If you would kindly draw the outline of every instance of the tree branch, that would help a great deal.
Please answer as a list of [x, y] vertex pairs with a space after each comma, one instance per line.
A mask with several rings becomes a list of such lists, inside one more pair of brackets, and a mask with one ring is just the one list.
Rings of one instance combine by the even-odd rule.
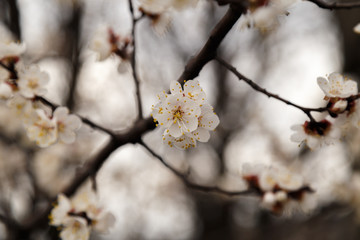
[[78, 75], [81, 67], [81, 63], [79, 58], [80, 53], [80, 49], [79, 45], [81, 24], [82, 11], [82, 5], [78, 4], [75, 4], [73, 11], [72, 21], [67, 25], [67, 28], [70, 29], [71, 33], [72, 41], [71, 56], [70, 54], [69, 59], [72, 64], [72, 74], [69, 85], [69, 89], [68, 96], [66, 101], [66, 105], [69, 109], [71, 111], [73, 110], [75, 105], [76, 89], [78, 81]]
[[165, 161], [161, 156], [156, 153], [150, 148], [142, 141], [138, 143], [141, 144], [148, 152], [159, 160], [164, 166], [170, 170], [178, 177], [183, 181], [186, 186], [192, 189], [199, 191], [210, 193], [217, 193], [229, 196], [251, 195], [253, 195], [257, 194], [256, 190], [254, 189], [250, 189], [242, 191], [235, 191], [233, 192], [224, 190], [216, 186], [207, 186], [196, 184], [187, 179], [188, 174], [181, 173], [181, 172], [174, 168]]
[[139, 19], [135, 18], [132, 0], [128, 0], [132, 21], [132, 25], [131, 34], [132, 38], [133, 50], [130, 57], [130, 61], [132, 69], [132, 73], [135, 84], [137, 103], [138, 115], [138, 119], [142, 119], [143, 118], [142, 105], [140, 91], [140, 83], [137, 72], [136, 65], [136, 32], [135, 34], [136, 29], [136, 25]]
[[237, 76], [239, 80], [243, 80], [245, 82], [256, 91], [260, 92], [264, 94], [270, 98], [273, 98], [278, 100], [286, 104], [294, 107], [299, 109], [305, 113], [310, 119], [311, 121], [315, 121], [312, 116], [310, 112], [324, 112], [328, 110], [326, 107], [318, 108], [308, 108], [300, 106], [283, 98], [276, 94], [272, 93], [261, 87], [254, 82], [237, 71], [235, 67], [228, 63], [220, 57], [216, 57], [217, 62], [218, 62], [223, 66], [233, 73], [233, 74]]
[[203, 47], [198, 54], [191, 59], [187, 64], [184, 71], [181, 75], [178, 80], [181, 83], [183, 83], [183, 80], [189, 80], [194, 78], [198, 76], [202, 68], [210, 61], [215, 58], [216, 52], [222, 41], [230, 30], [240, 17], [241, 15], [246, 9], [240, 8], [230, 7], [225, 15], [215, 27], [212, 31], [207, 41]]
[[333, 10], [336, 9], [349, 9], [356, 8], [360, 7], [360, 2], [348, 2], [344, 3], [330, 2], [332, 3], [322, 0], [307, 0], [311, 2], [312, 2], [321, 8]]

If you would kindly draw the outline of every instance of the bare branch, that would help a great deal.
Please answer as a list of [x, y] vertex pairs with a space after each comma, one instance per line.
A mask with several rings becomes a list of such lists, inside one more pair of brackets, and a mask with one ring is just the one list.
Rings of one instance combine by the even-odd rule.
[[324, 112], [329, 110], [325, 107], [319, 108], [308, 108], [300, 106], [294, 103], [283, 98], [276, 94], [270, 92], [256, 84], [255, 82], [238, 72], [235, 67], [228, 63], [220, 57], [216, 57], [216, 60], [222, 65], [238, 77], [239, 80], [243, 80], [245, 82], [256, 91], [260, 92], [264, 94], [270, 98], [274, 98], [286, 104], [294, 107], [299, 109], [305, 113], [310, 119], [311, 121], [315, 121], [312, 116], [310, 112]]
[[135, 84], [136, 92], [137, 103], [138, 115], [138, 119], [142, 119], [143, 118], [141, 97], [140, 92], [140, 83], [137, 72], [136, 65], [136, 35], [135, 30], [136, 32], [136, 25], [139, 19], [135, 18], [132, 0], [128, 0], [132, 21], [132, 28], [131, 32], [132, 38], [133, 50], [130, 57], [130, 61], [132, 69], [132, 72]]
[[212, 31], [207, 41], [203, 47], [198, 54], [191, 59], [187, 64], [184, 71], [178, 80], [181, 83], [183, 83], [183, 80], [189, 80], [197, 77], [203, 67], [210, 61], [215, 58], [216, 52], [222, 41], [230, 30], [240, 17], [241, 15], [247, 9], [239, 9], [230, 7], [226, 14], [215, 27]]
[[211, 193], [217, 193], [229, 196], [251, 195], [256, 195], [257, 193], [255, 189], [251, 189], [242, 191], [235, 191], [233, 192], [224, 190], [216, 186], [207, 186], [196, 184], [187, 179], [187, 174], [182, 173], [167, 163], [161, 156], [156, 153], [142, 141], [140, 142], [139, 142], [148, 152], [159, 160], [164, 166], [170, 170], [178, 177], [183, 181], [186, 186], [192, 189], [199, 191]]
[[356, 8], [360, 7], [360, 1], [356, 2], [348, 2], [344, 3], [332, 2], [331, 3], [323, 0], [308, 0], [308, 1], [312, 2], [317, 5], [321, 8], [330, 9], [330, 10], [339, 9], [349, 9]]
[[78, 81], [78, 75], [81, 67], [81, 63], [79, 58], [80, 53], [80, 49], [79, 45], [81, 24], [82, 11], [82, 6], [78, 4], [75, 4], [73, 11], [72, 21], [68, 24], [67, 28], [72, 30], [71, 31], [71, 35], [72, 49], [71, 56], [68, 57], [71, 59], [69, 59], [72, 64], [72, 74], [69, 85], [69, 91], [68, 96], [66, 102], [66, 106], [70, 109], [68, 110], [73, 110], [75, 105], [76, 89]]

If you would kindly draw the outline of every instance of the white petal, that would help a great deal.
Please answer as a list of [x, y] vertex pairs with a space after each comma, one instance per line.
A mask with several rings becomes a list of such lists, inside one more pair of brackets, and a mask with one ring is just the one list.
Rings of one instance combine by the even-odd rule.
[[172, 94], [182, 94], [183, 91], [182, 90], [181, 84], [180, 83], [176, 81], [172, 81], [170, 85], [170, 90]]
[[322, 77], [318, 77], [317, 80], [317, 82], [319, 86], [325, 94], [326, 95], [328, 95], [330, 88], [328, 80]]
[[69, 115], [64, 121], [64, 123], [66, 127], [67, 128], [73, 130], [78, 130], [81, 126], [82, 122], [80, 118], [78, 116], [74, 115]]
[[176, 138], [181, 136], [183, 133], [180, 126], [176, 123], [177, 124], [173, 124], [167, 129], [169, 130], [169, 134]]
[[61, 141], [67, 144], [70, 144], [74, 142], [76, 138], [76, 134], [72, 131], [64, 131], [66, 132], [59, 133], [59, 138], [60, 136]]
[[69, 111], [67, 107], [59, 107], [54, 111], [53, 116], [59, 121], [64, 121], [68, 115], [69, 113]]
[[109, 228], [113, 227], [115, 223], [115, 219], [116, 220], [113, 214], [109, 213], [105, 213], [100, 216], [100, 217], [96, 219], [96, 222], [94, 226], [94, 230], [101, 233], [107, 233], [109, 232]]
[[210, 137], [210, 135], [209, 131], [203, 128], [199, 128], [197, 129], [192, 133], [195, 139], [201, 142], [208, 142], [208, 141]]

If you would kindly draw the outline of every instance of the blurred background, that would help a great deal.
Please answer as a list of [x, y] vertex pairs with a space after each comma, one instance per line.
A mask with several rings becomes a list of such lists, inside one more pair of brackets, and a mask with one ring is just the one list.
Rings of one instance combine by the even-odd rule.
[[[92, 235], [91, 239], [294, 239], [359, 239], [360, 178], [357, 172], [360, 167], [360, 134], [356, 131], [346, 134], [340, 143], [312, 151], [290, 141], [290, 126], [303, 123], [308, 118], [301, 111], [258, 93], [213, 61], [207, 64], [197, 78], [220, 119], [220, 124], [208, 143], [199, 143], [196, 148], [185, 151], [170, 148], [162, 143], [162, 129], [157, 129], [144, 135], [143, 140], [170, 164], [180, 171], [189, 172], [189, 180], [207, 186], [218, 186], [231, 192], [247, 189], [240, 175], [245, 163], [280, 164], [303, 176], [305, 180], [315, 191], [313, 204], [308, 211], [294, 211], [283, 216], [278, 216], [260, 208], [258, 197], [231, 197], [191, 190], [178, 178], [140, 145], [127, 144], [116, 150], [105, 163], [97, 175], [98, 193], [106, 209], [116, 216], [116, 224], [108, 235]], [[130, 64], [120, 67], [120, 59], [114, 56], [100, 62], [89, 48], [89, 43], [99, 29], [106, 26], [122, 37], [131, 36], [131, 17], [127, 0], [0, 0], [0, 36], [10, 35], [26, 44], [27, 48], [24, 58], [27, 63], [36, 63], [51, 76], [45, 98], [57, 104], [68, 106], [72, 111], [90, 119], [102, 126], [119, 131], [128, 129], [137, 118], [135, 87]], [[326, 104], [315, 78], [338, 71], [358, 81], [360, 74], [360, 36], [353, 33], [353, 28], [360, 20], [360, 9], [332, 11], [321, 9], [311, 2], [303, 1], [289, 8], [289, 15], [279, 18], [279, 27], [273, 31], [262, 33], [255, 29], [243, 29], [236, 24], [221, 45], [218, 52], [220, 56], [233, 64], [240, 72], [268, 90], [305, 107], [320, 107]], [[0, 106], [0, 212], [21, 222], [31, 219], [33, 211], [41, 208], [73, 179], [78, 169], [100, 149], [108, 139], [106, 135], [83, 124], [73, 145], [59, 143], [45, 149], [38, 148], [28, 140], [21, 122], [3, 101]], [[137, 69], [139, 73], [141, 98], [145, 118], [150, 115], [152, 105], [157, 103], [156, 94], [163, 90], [167, 91], [171, 82], [180, 76], [187, 61], [199, 51], [207, 39], [211, 30], [226, 12], [227, 6], [219, 7], [215, 1], [200, 0], [196, 7], [173, 12], [171, 25], [166, 32], [155, 31], [148, 18], [139, 20], [136, 30], [137, 46]], [[48, 227], [32, 233], [28, 239], [55, 239], [53, 231]], [[10, 238], [13, 233], [0, 224], [0, 239]], [[320, 119], [325, 115], [318, 114], [315, 118]], [[134, 1], [136, 10], [140, 4]]]

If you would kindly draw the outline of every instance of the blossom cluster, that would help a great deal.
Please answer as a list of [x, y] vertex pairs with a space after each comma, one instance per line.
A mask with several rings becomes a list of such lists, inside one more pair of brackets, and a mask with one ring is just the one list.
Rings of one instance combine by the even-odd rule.
[[109, 229], [115, 224], [115, 217], [110, 213], [103, 210], [99, 205], [99, 201], [97, 196], [93, 190], [88, 189], [80, 193], [70, 200], [65, 195], [61, 194], [58, 195], [57, 203], [53, 209], [49, 217], [50, 221], [50, 225], [60, 227], [61, 230], [60, 235], [61, 240], [71, 240], [75, 239], [88, 240], [92, 229], [99, 233], [108, 233]]
[[132, 50], [132, 41], [130, 37], [123, 37], [119, 35], [115, 34], [115, 33], [112, 29], [105, 26], [101, 26], [95, 32], [89, 44], [89, 49], [93, 51], [97, 54], [97, 58], [99, 61], [103, 61], [110, 57], [111, 55], [115, 55], [119, 56], [122, 61], [121, 64], [126, 62], [130, 57], [130, 53]]
[[295, 142], [304, 143], [311, 149], [315, 149], [325, 144], [327, 145], [335, 143], [340, 139], [343, 130], [348, 130], [351, 126], [360, 127], [360, 110], [358, 98], [358, 90], [357, 83], [354, 81], [345, 77], [338, 73], [331, 73], [327, 78], [319, 77], [317, 80], [319, 86], [325, 94], [324, 100], [327, 101], [326, 109], [329, 115], [320, 121], [310, 120], [312, 121], [307, 121], [303, 124], [295, 125], [291, 127], [296, 132], [291, 136], [291, 140]]
[[246, 14], [241, 16], [240, 23], [240, 27], [243, 28], [247, 27], [251, 28], [253, 27], [258, 29], [264, 33], [272, 30], [276, 28], [279, 24], [279, 19], [280, 17], [288, 15], [288, 10], [292, 5], [299, 1], [297, 0], [249, 0], [249, 6], [248, 10]]
[[152, 116], [159, 125], [165, 128], [163, 135], [163, 142], [167, 144], [171, 147], [175, 146], [176, 148], [185, 149], [196, 146], [196, 141], [207, 142], [210, 137], [209, 131], [213, 131], [219, 123], [219, 119], [210, 105], [206, 101], [206, 96], [197, 79], [185, 82], [183, 89], [181, 84], [175, 81], [171, 82], [170, 89], [170, 94], [163, 92], [157, 95], [160, 102], [152, 107]]
[[277, 214], [283, 213], [284, 211], [289, 209], [292, 203], [297, 203], [301, 208], [301, 204], [306, 204], [306, 196], [314, 191], [304, 183], [304, 179], [299, 175], [288, 170], [280, 166], [267, 167], [263, 165], [250, 165], [246, 164], [243, 166], [242, 177], [248, 183], [249, 187], [257, 191], [261, 196], [262, 205], [263, 207], [272, 211]]
[[26, 50], [23, 44], [17, 44], [12, 42], [8, 44], [0, 43], [0, 95], [1, 99], [6, 100], [9, 107], [15, 110], [18, 115], [22, 120], [24, 126], [27, 132], [28, 137], [41, 147], [46, 147], [54, 143], [59, 139], [65, 143], [71, 143], [75, 141], [75, 135], [74, 131], [80, 128], [81, 122], [80, 118], [74, 115], [69, 115], [69, 110], [65, 107], [58, 107], [54, 112], [48, 107], [36, 100], [36, 98], [44, 95], [47, 91], [45, 87], [49, 80], [49, 75], [45, 72], [41, 71], [37, 65], [26, 65], [21, 61], [19, 56]]

